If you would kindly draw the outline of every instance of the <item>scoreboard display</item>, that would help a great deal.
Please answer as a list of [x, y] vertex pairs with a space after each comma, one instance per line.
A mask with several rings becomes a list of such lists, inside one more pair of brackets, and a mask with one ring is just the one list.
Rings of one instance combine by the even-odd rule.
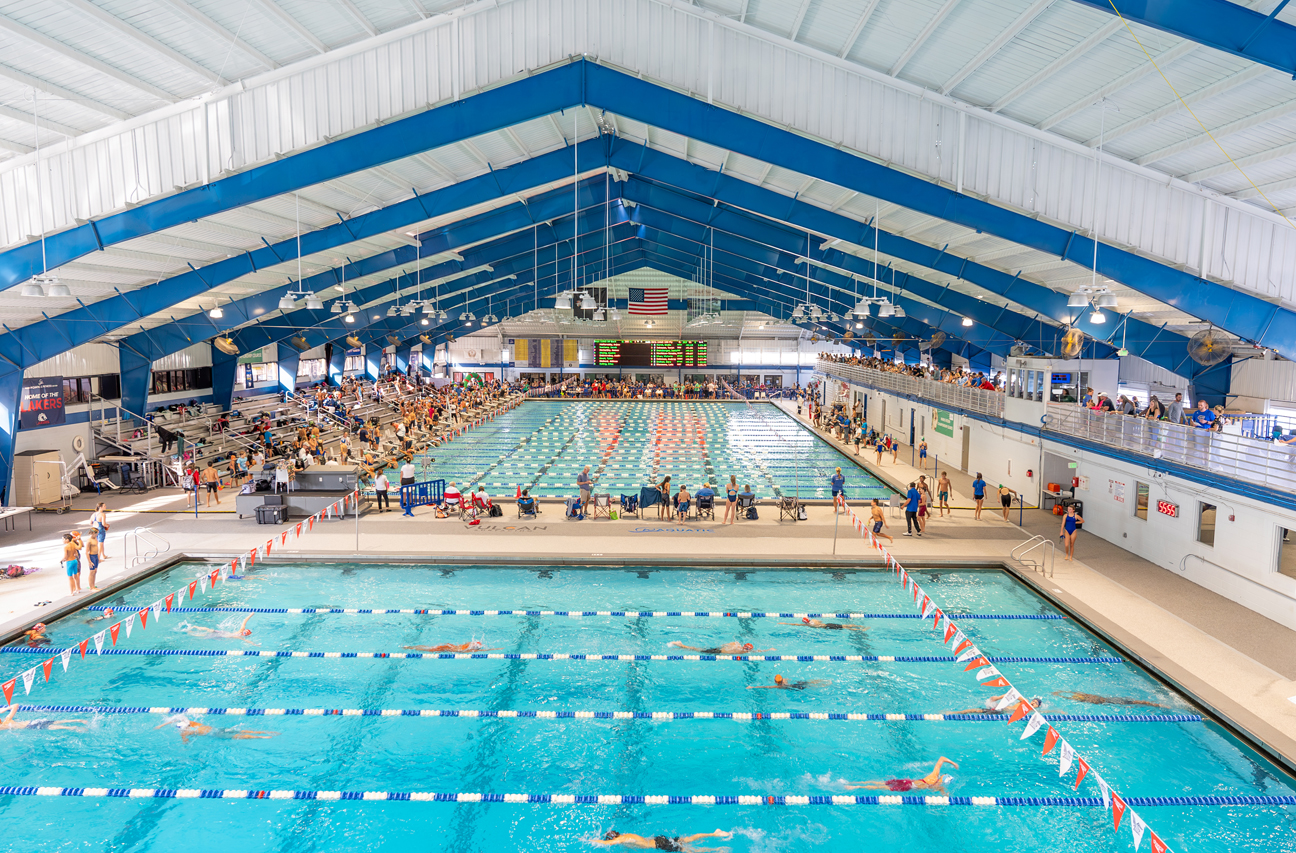
[[594, 345], [594, 364], [599, 367], [705, 367], [707, 363], [707, 343], [703, 341], [668, 341], [595, 340]]

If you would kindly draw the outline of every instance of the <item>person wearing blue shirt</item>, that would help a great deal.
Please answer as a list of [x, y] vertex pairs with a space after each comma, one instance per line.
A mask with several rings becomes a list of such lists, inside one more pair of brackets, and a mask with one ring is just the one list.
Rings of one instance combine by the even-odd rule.
[[980, 472], [977, 472], [973, 485], [975, 505], [975, 512], [974, 519], [980, 520], [985, 492], [986, 484]]
[[1209, 457], [1210, 453], [1209, 449], [1210, 433], [1216, 422], [1216, 416], [1204, 399], [1198, 399], [1197, 404], [1197, 409], [1193, 411], [1189, 419], [1194, 427], [1193, 436], [1195, 444], [1202, 448], [1202, 453], [1206, 458], [1202, 461], [1209, 466], [1210, 461]]
[[697, 490], [695, 494], [695, 498], [714, 497], [716, 493], [709, 483], [707, 483]]
[[917, 535], [921, 538], [922, 532], [918, 520], [918, 511], [920, 499], [920, 495], [915, 482], [910, 482], [906, 496], [908, 501], [905, 510], [906, 525], [907, 529], [904, 535], [909, 536], [914, 535], [914, 528], [918, 528]]
[[843, 493], [845, 478], [840, 467], [837, 467], [834, 476], [830, 479], [831, 491], [834, 504], [834, 513], [837, 514], [844, 505], [844, 493]]

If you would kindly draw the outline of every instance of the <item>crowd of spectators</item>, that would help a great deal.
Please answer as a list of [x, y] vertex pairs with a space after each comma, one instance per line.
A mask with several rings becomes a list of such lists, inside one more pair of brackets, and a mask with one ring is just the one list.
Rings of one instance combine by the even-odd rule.
[[864, 368], [903, 375], [918, 379], [929, 380], [964, 387], [1003, 391], [1005, 386], [1005, 375], [1001, 372], [993, 374], [959, 368], [943, 368], [932, 365], [920, 364], [913, 365], [899, 364], [892, 360], [874, 357], [821, 354], [818, 359], [834, 363], [858, 366]]

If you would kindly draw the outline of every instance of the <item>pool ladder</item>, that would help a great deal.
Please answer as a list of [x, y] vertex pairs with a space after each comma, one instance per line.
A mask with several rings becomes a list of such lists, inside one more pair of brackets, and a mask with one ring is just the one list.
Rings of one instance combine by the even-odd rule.
[[143, 527], [137, 527], [125, 537], [125, 552], [128, 556], [133, 542], [135, 553], [133, 558], [127, 556], [128, 566], [132, 567], [141, 562], [153, 559], [162, 553], [168, 552], [172, 549], [169, 541], [149, 528]]
[[1010, 557], [1033, 571], [1039, 572], [1043, 576], [1051, 578], [1054, 576], [1054, 566], [1056, 549], [1052, 540], [1040, 535], [1035, 535], [1016, 546], [1010, 553]]

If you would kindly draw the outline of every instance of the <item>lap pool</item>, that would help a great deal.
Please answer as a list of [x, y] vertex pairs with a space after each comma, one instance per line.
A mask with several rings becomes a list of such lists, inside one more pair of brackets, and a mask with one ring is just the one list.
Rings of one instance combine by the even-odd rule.
[[[36, 729], [0, 731], [0, 831], [16, 848], [46, 851], [583, 851], [610, 830], [671, 838], [722, 829], [734, 837], [698, 840], [696, 846], [744, 851], [1066, 849], [1084, 852], [1132, 849], [1127, 816], [1116, 835], [1091, 778], [1073, 791], [1074, 769], [1059, 780], [1058, 753], [1041, 755], [1042, 733], [1027, 740], [1001, 716], [946, 717], [952, 712], [981, 707], [996, 690], [977, 687], [887, 571], [414, 565], [331, 562], [258, 563], [242, 581], [225, 581], [116, 637], [62, 668], [57, 652], [206, 574], [212, 565], [189, 562], [171, 566], [109, 599], [51, 624], [52, 648], [5, 647], [0, 660], [12, 674], [53, 658], [54, 677], [15, 694], [18, 721], [41, 721]], [[1293, 780], [1174, 692], [1008, 575], [996, 570], [917, 570], [909, 570], [1016, 686], [1043, 697], [1050, 723], [1135, 805], [1138, 813], [1174, 851], [1293, 849]], [[952, 759], [943, 802], [849, 785], [923, 777], [940, 757]], [[729, 660], [679, 648], [709, 649], [750, 642], [753, 656], [788, 659]], [[375, 658], [362, 653], [405, 654], [476, 639], [483, 651]], [[810, 629], [801, 613], [849, 614], [824, 620], [868, 630]], [[426, 793], [483, 795], [480, 802], [420, 801]], [[742, 797], [711, 806], [645, 797]], [[778, 674], [805, 689], [766, 690]], [[520, 802], [490, 802], [491, 795], [523, 795]], [[832, 804], [833, 797], [862, 796], [854, 805]], [[249, 616], [247, 641], [234, 635]], [[1228, 806], [1228, 797], [1262, 798]]]

